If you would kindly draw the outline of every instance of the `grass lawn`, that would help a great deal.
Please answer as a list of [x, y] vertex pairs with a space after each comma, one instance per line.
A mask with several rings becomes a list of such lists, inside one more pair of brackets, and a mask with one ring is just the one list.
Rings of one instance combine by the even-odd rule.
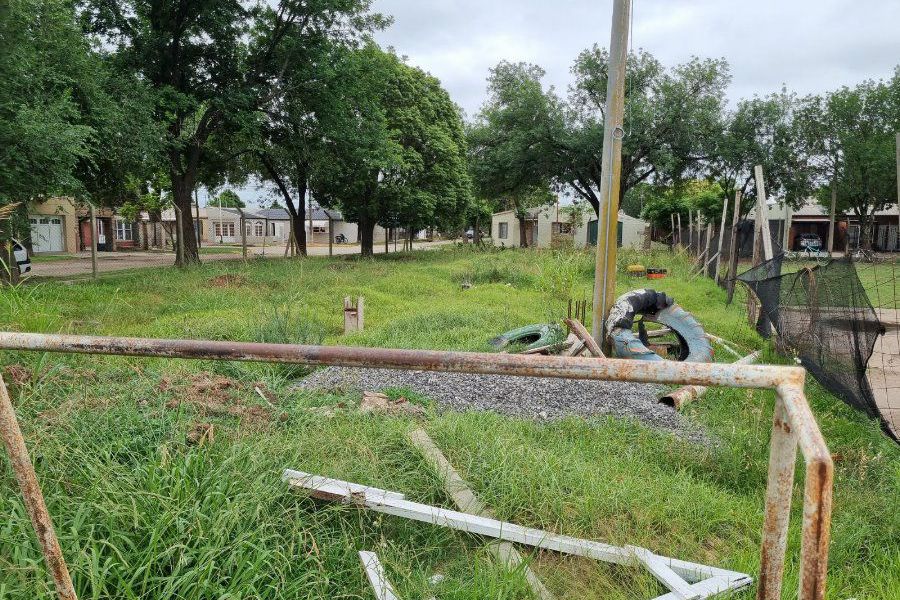
[[66, 253], [61, 253], [59, 254], [34, 254], [29, 257], [29, 260], [33, 263], [46, 263], [65, 260], [76, 259], [80, 258], [78, 255]]
[[238, 245], [208, 245], [202, 246], [199, 250], [200, 255], [216, 254], [238, 254], [242, 253], [242, 246]]
[[[373, 598], [356, 553], [364, 549], [378, 552], [402, 598], [505, 599], [529, 597], [521, 577], [496, 566], [478, 539], [448, 530], [307, 499], [284, 489], [279, 474], [287, 467], [403, 492], [412, 500], [453, 506], [416, 451], [404, 441], [409, 419], [345, 414], [323, 420], [310, 407], [359, 401], [352, 393], [322, 394], [290, 391], [289, 385], [303, 370], [292, 366], [6, 352], [0, 362], [32, 377], [11, 391], [80, 598], [357, 598]], [[563, 317], [568, 298], [589, 298], [593, 267], [589, 253], [542, 251], [477, 252], [446, 249], [365, 260], [356, 257], [212, 263], [186, 272], [164, 267], [68, 285], [51, 282], [0, 291], [0, 328], [28, 331], [471, 350], [486, 350], [489, 337], [520, 325]], [[612, 543], [641, 545], [664, 554], [757, 575], [773, 396], [769, 392], [716, 389], [687, 411], [718, 443], [700, 447], [632, 422], [600, 418], [539, 424], [490, 414], [436, 412], [428, 399], [394, 390], [428, 406], [427, 430], [482, 498], [503, 519]], [[828, 598], [900, 599], [900, 449], [868, 421], [810, 381], [807, 394], [837, 463]], [[741, 302], [726, 309], [723, 292], [707, 279], [687, 280], [688, 263], [667, 252], [648, 257], [626, 252], [619, 263], [668, 267], [670, 277], [656, 281], [619, 279], [619, 291], [648, 285], [670, 293], [711, 331], [748, 350], [765, 346], [746, 323]], [[6, 459], [0, 473], [0, 598], [53, 598], [52, 588]], [[647, 572], [542, 552], [532, 566], [560, 600], [653, 598], [665, 591]], [[795, 487], [784, 598], [796, 597], [803, 479]], [[366, 331], [343, 336], [341, 298], [365, 295]], [[215, 441], [202, 446], [186, 444], [186, 435], [196, 423], [215, 423]], [[271, 393], [273, 414], [254, 390], [254, 384]], [[434, 589], [426, 580], [437, 571], [447, 578]], [[753, 599], [754, 587], [731, 597]]]

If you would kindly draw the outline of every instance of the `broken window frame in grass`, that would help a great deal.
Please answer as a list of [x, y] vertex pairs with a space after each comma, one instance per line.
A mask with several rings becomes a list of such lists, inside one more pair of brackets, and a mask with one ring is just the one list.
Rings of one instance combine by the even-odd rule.
[[[194, 359], [288, 363], [321, 366], [364, 367], [635, 382], [768, 389], [776, 392], [771, 442], [757, 599], [778, 600], [781, 592], [797, 452], [799, 447], [805, 461], [805, 481], [798, 599], [803, 600], [824, 600], [831, 518], [833, 461], [804, 394], [805, 370], [800, 367], [711, 363], [650, 362], [615, 359], [328, 346], [292, 345], [221, 341], [156, 339], [0, 332], [0, 350], [55, 352]], [[4, 441], [16, 432], [6, 432], [7, 419], [2, 420]], [[18, 478], [21, 460], [12, 460]], [[38, 532], [46, 523], [34, 522]]]

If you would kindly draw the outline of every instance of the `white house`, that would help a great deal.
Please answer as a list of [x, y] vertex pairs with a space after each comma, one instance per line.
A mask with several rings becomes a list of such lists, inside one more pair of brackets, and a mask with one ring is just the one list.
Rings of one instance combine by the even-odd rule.
[[[570, 240], [576, 248], [596, 245], [597, 233], [597, 218], [593, 210], [584, 211], [579, 223], [572, 223], [571, 210], [558, 204], [529, 209], [525, 224], [525, 233], [527, 244], [531, 247], [546, 248], [565, 240]], [[520, 223], [513, 210], [508, 210], [492, 214], [491, 239], [495, 246], [520, 247]], [[639, 247], [643, 244], [648, 225], [645, 221], [630, 216], [620, 211], [618, 217], [618, 245]]]

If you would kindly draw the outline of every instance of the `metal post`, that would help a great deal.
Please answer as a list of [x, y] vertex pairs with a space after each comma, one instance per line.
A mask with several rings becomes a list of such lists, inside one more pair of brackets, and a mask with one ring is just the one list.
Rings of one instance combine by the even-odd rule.
[[592, 336], [602, 345], [607, 343], [606, 318], [615, 300], [617, 247], [617, 231], [621, 170], [621, 146], [623, 137], [624, 97], [631, 0], [614, 0], [612, 20], [603, 144], [599, 204], [598, 235], [593, 302]]
[[688, 209], [688, 234], [689, 232], [688, 244], [689, 252], [693, 252], [693, 220], [692, 211]]
[[787, 544], [787, 537], [797, 449], [797, 434], [793, 431], [783, 400], [780, 398], [776, 399], [771, 442], [768, 482], [767, 486], [760, 575], [757, 596], [758, 600], [777, 600], [781, 598], [783, 568]]
[[670, 213], [671, 227], [671, 246], [674, 250], [676, 243], [676, 237], [675, 220], [674, 213]]
[[96, 280], [98, 275], [97, 254], [97, 224], [94, 204], [90, 203], [89, 206], [91, 234], [91, 251], [92, 273], [92, 278]]
[[898, 225], [898, 231], [896, 241], [897, 249], [900, 250], [900, 131], [896, 135], [896, 163], [897, 185], [897, 203]]
[[677, 220], [678, 243], [679, 247], [683, 246], [682, 245], [682, 225], [680, 212], [676, 214]]
[[[177, 235], [176, 242], [176, 260], [178, 265], [185, 266], [184, 257], [183, 231], [182, 226], [182, 215], [181, 210], [177, 205], [173, 204], [175, 210]], [[220, 226], [220, 233], [221, 231], [221, 224]]]
[[313, 217], [312, 196], [311, 192], [308, 192], [308, 208], [309, 230], [309, 235], [306, 242], [305, 254], [309, 255], [309, 250], [314, 240], [313, 227]]
[[792, 226], [792, 207], [785, 201], [785, 215], [783, 236], [782, 243], [782, 251], [786, 252], [786, 251], [790, 250], [790, 230]]
[[247, 250], [246, 227], [246, 220], [243, 211], [240, 207], [236, 207], [239, 213], [239, 223], [241, 230], [242, 257], [245, 262], [247, 259]]
[[729, 251], [729, 262], [727, 292], [728, 300], [729, 304], [733, 298], [736, 274], [738, 262], [738, 231], [742, 194], [740, 190], [735, 190], [734, 211], [732, 220], [731, 237]]
[[202, 247], [201, 241], [202, 239], [202, 221], [200, 220], [198, 191], [195, 187], [194, 193], [195, 201], [195, 206], [197, 229], [197, 243], [198, 249]]
[[0, 431], [29, 516], [38, 538], [47, 566], [51, 573], [60, 600], [77, 600], [77, 596], [48, 511], [12, 404], [5, 383], [0, 375]]
[[334, 239], [333, 230], [333, 219], [330, 213], [328, 213], [329, 219], [328, 233], [329, 237], [329, 246], [328, 244], [329, 252], [329, 257], [333, 256], [333, 237]]
[[830, 258], [833, 251], [834, 245], [834, 240], [836, 212], [837, 191], [837, 187], [836, 174], [832, 181], [831, 190], [831, 199], [829, 217], [829, 225], [827, 245], [827, 250]]

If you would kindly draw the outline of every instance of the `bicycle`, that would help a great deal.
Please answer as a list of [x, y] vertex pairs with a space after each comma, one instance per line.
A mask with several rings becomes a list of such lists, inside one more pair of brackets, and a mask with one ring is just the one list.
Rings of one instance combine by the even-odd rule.
[[857, 248], [851, 255], [852, 260], [856, 262], [876, 263], [884, 260], [871, 250], [861, 248]]
[[788, 260], [800, 260], [814, 262], [820, 265], [826, 264], [831, 258], [827, 252], [822, 251], [820, 246], [812, 245], [808, 245], [799, 251], [784, 251], [784, 257]]

